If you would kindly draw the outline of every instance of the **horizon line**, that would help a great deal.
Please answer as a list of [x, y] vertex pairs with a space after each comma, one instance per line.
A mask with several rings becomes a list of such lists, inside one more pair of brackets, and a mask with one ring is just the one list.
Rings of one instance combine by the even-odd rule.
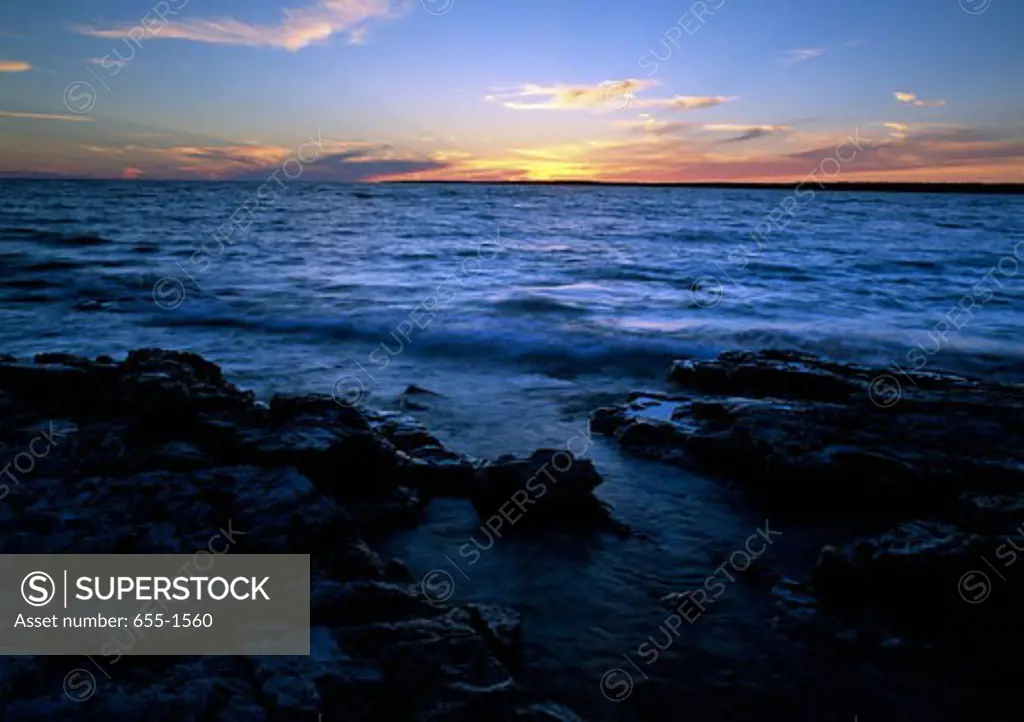
[[[295, 179], [295, 183], [345, 185], [442, 185], [557, 186], [665, 188], [797, 190], [805, 186], [822, 191], [938, 192], [959, 193], [1024, 194], [1024, 182], [956, 181], [837, 181], [808, 183], [804, 181], [722, 181], [649, 182], [584, 180], [391, 180], [385, 181], [308, 180]], [[11, 181], [51, 182], [59, 181], [117, 183], [259, 183], [263, 180], [242, 178], [220, 179], [124, 178], [102, 178], [46, 175], [0, 175], [0, 182]]]

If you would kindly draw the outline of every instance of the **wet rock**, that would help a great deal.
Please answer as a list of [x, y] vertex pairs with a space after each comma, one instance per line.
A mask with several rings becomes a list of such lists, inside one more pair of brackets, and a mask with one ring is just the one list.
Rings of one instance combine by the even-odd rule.
[[1024, 537], [1024, 493], [1016, 494], [987, 494], [968, 492], [957, 498], [958, 505], [954, 517], [959, 525], [965, 529], [985, 534], [1016, 534]]
[[1005, 494], [1024, 488], [1024, 416], [1024, 388], [984, 382], [944, 373], [909, 374], [895, 403], [879, 394], [876, 380], [887, 375], [885, 370], [830, 362], [807, 354], [766, 351], [725, 353], [712, 361], [678, 361], [670, 377], [695, 393], [690, 400], [635, 396], [623, 406], [596, 410], [591, 421], [593, 430], [616, 438], [631, 452], [740, 482], [759, 501], [797, 513], [886, 518], [892, 522], [908, 517], [952, 512], [964, 491]]
[[558, 719], [563, 710], [518, 686], [509, 668], [519, 657], [518, 615], [509, 609], [439, 605], [424, 597], [401, 561], [385, 561], [365, 542], [364, 535], [416, 523], [430, 496], [444, 489], [467, 495], [476, 487], [474, 462], [446, 449], [427, 431], [388, 421], [387, 415], [340, 406], [327, 396], [275, 396], [267, 406], [226, 380], [219, 367], [195, 354], [144, 348], [130, 353], [124, 362], [46, 353], [27, 365], [0, 358], [0, 452], [14, 456], [42, 433], [49, 441], [28, 472], [11, 480], [0, 508], [0, 553], [302, 553], [311, 554], [311, 655], [307, 657], [138, 657], [120, 664], [93, 699], [75, 703], [53, 685], [79, 665], [62, 658], [0, 658], [0, 709], [4, 720], [152, 720], [156, 722], [280, 722], [340, 711], [352, 722], [506, 719]]
[[625, 533], [625, 527], [613, 519], [608, 506], [594, 496], [593, 491], [603, 481], [590, 459], [578, 459], [565, 450], [539, 449], [526, 459], [507, 456], [481, 464], [476, 471], [476, 485], [471, 499], [482, 519], [494, 519], [496, 523], [560, 529], [588, 529]]
[[982, 555], [993, 550], [992, 540], [978, 535], [965, 533], [953, 526], [929, 521], [903, 522], [881, 536], [862, 538], [839, 547], [827, 546], [821, 550], [814, 576], [814, 589], [819, 598], [833, 606], [859, 608], [884, 607], [922, 614], [939, 608], [964, 609], [970, 607], [955, 593], [956, 581], [980, 564]]
[[466, 608], [471, 626], [485, 638], [498, 658], [512, 670], [516, 670], [521, 665], [521, 618], [517, 611], [503, 607], [490, 605], [467, 604]]
[[376, 535], [407, 528], [413, 528], [417, 526], [430, 500], [422, 497], [418, 491], [404, 487], [395, 487], [385, 498], [357, 499], [347, 499], [345, 506], [363, 533]]
[[36, 355], [33, 360], [33, 363], [39, 365], [47, 365], [56, 364], [75, 367], [89, 367], [93, 363], [90, 359], [66, 353], [42, 353]]
[[389, 691], [399, 708], [394, 711], [399, 717], [417, 720], [448, 720], [455, 711], [470, 708], [489, 719], [522, 702], [522, 692], [506, 668], [491, 652], [486, 641], [466, 620], [466, 612], [452, 608], [447, 613], [423, 618], [363, 625], [335, 630], [335, 635], [344, 649], [355, 658], [372, 660], [389, 682]]
[[413, 384], [408, 386], [403, 392], [403, 395], [418, 395], [438, 396], [442, 395], [437, 393]]
[[327, 427], [347, 428], [365, 431], [369, 429], [369, 424], [365, 415], [355, 408], [338, 404], [332, 398], [312, 395], [298, 396], [278, 394], [271, 398], [269, 406], [269, 420], [281, 425], [301, 421]]
[[812, 355], [792, 352], [764, 351], [760, 353], [745, 351], [730, 351], [722, 354], [718, 359], [711, 361], [684, 360], [675, 362], [670, 373], [671, 380], [685, 387], [705, 392], [749, 396], [776, 396], [784, 398], [808, 398], [823, 400], [843, 401], [860, 391], [862, 386], [851, 378], [855, 372], [851, 367], [832, 364]]
[[446, 609], [430, 603], [414, 588], [403, 584], [373, 580], [359, 580], [345, 583], [332, 580], [325, 580], [314, 587], [311, 602], [311, 616], [313, 624], [336, 627], [401, 621], [405, 619], [431, 617], [445, 613]]

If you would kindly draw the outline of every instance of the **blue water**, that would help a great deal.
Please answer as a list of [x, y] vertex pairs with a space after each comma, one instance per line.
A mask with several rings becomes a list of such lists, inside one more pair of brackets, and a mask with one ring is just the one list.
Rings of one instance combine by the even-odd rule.
[[[411, 382], [440, 393], [413, 413], [455, 450], [483, 457], [567, 445], [595, 407], [620, 400], [630, 390], [661, 388], [671, 359], [750, 347], [797, 348], [851, 361], [941, 368], [1013, 380], [1024, 380], [1023, 308], [1024, 198], [914, 194], [821, 193], [756, 243], [749, 235], [788, 194], [785, 190], [293, 184], [235, 228], [227, 244], [213, 237], [255, 193], [258, 183], [0, 182], [0, 351], [24, 358], [42, 350], [117, 355], [142, 345], [192, 349], [221, 364], [230, 378], [265, 397], [277, 391], [329, 393], [382, 408], [399, 408], [399, 394]], [[503, 538], [469, 570], [457, 552], [473, 535], [483, 540], [473, 511], [461, 502], [434, 502], [421, 529], [377, 542], [420, 575], [445, 569], [455, 583], [453, 601], [488, 601], [520, 608], [524, 615], [528, 681], [594, 719], [731, 719], [723, 710], [748, 698], [792, 705], [793, 719], [945, 718], [944, 679], [894, 665], [883, 670], [840, 657], [819, 665], [772, 623], [776, 612], [765, 590], [742, 580], [730, 586], [717, 609], [686, 628], [625, 703], [604, 700], [598, 682], [609, 668], [643, 665], [635, 649], [666, 620], [658, 597], [697, 586], [765, 520], [739, 496], [716, 482], [620, 454], [613, 444], [595, 437], [587, 452], [607, 481], [598, 491], [639, 534], [628, 540], [551, 535]], [[789, 528], [777, 520], [785, 535], [758, 564], [762, 570], [803, 576], [830, 530]], [[943, 318], [967, 295], [969, 312]]]

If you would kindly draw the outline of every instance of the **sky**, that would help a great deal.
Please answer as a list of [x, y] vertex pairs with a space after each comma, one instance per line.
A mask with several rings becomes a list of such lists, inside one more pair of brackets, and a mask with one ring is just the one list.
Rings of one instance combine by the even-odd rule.
[[1024, 182], [1024, 4], [1018, 0], [682, 0], [89, 0], [8, 0], [0, 6], [0, 176], [56, 176], [141, 179], [264, 180], [281, 169], [304, 180], [580, 180], [636, 182], [855, 180]]

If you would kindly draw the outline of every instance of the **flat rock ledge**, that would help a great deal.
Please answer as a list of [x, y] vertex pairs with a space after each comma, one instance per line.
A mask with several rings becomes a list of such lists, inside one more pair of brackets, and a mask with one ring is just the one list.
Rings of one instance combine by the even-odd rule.
[[[875, 610], [886, 625], [927, 628], [931, 634], [955, 633], [957, 621], [1010, 623], [1024, 598], [1020, 585], [1001, 584], [998, 574], [1024, 551], [1024, 388], [941, 372], [909, 373], [837, 363], [795, 351], [727, 352], [712, 360], [676, 361], [670, 372], [671, 392], [635, 392], [621, 405], [596, 409], [591, 418], [591, 429], [615, 439], [628, 452], [704, 473], [735, 485], [755, 503], [793, 524], [865, 530], [859, 538], [841, 538], [821, 550], [817, 564], [804, 581], [782, 580], [774, 589], [787, 618], [822, 622], [822, 610], [857, 619], [852, 628], [867, 630], [865, 620]], [[1000, 589], [988, 601], [982, 578], [971, 572], [983, 571]], [[851, 634], [849, 625], [837, 635]]]
[[[362, 536], [416, 524], [425, 505], [435, 496], [467, 497], [485, 514], [534, 472], [535, 459], [476, 460], [450, 451], [408, 417], [340, 406], [327, 396], [276, 396], [266, 405], [226, 380], [218, 366], [193, 353], [141, 348], [120, 361], [44, 353], [28, 364], [0, 356], [0, 460], [5, 464], [0, 495], [0, 553], [196, 553], [219, 534], [231, 536], [229, 553], [310, 553], [312, 560], [312, 654], [308, 657], [124, 657], [109, 667], [110, 680], [99, 675], [96, 695], [82, 703], [69, 700], [61, 682], [71, 670], [88, 665], [84, 658], [0, 657], [0, 717], [7, 722], [46, 720], [148, 720], [152, 722], [268, 722], [323, 719], [426, 722], [567, 722], [580, 720], [571, 710], [524, 689], [513, 677], [519, 655], [519, 617], [516, 611], [494, 606], [443, 604], [428, 599], [400, 560], [382, 560]], [[617, 526], [591, 493], [601, 479], [592, 465], [576, 462], [551, 496], [525, 511], [534, 527], [611, 531]]]

